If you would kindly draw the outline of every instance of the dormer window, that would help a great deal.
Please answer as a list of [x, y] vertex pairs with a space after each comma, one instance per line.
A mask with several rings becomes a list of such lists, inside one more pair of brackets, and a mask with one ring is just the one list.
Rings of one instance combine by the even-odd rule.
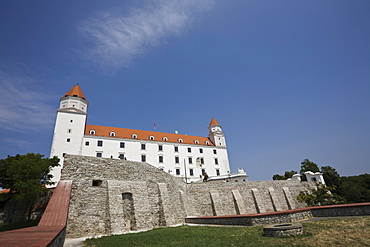
[[137, 135], [136, 134], [132, 134], [132, 138], [136, 139], [137, 137]]
[[154, 136], [150, 136], [149, 138], [150, 140], [154, 140]]
[[109, 136], [110, 135], [112, 137], [116, 136], [115, 135], [115, 132], [110, 132]]
[[168, 141], [168, 138], [167, 137], [163, 137], [163, 141]]
[[90, 132], [90, 135], [95, 135], [96, 131], [95, 133], [95, 130], [90, 130], [89, 134]]
[[209, 145], [209, 142], [207, 141], [204, 143], [207, 145]]
[[184, 141], [182, 139], [178, 139], [178, 142], [182, 143]]
[[194, 141], [195, 144], [199, 144], [199, 141], [197, 140]]

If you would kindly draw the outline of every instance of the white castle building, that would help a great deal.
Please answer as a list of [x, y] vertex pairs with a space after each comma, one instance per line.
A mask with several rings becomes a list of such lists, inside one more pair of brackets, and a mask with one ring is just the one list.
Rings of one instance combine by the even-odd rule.
[[230, 169], [225, 138], [220, 124], [213, 117], [208, 127], [209, 136], [205, 137], [186, 135], [176, 133], [169, 133], [92, 125], [86, 124], [88, 103], [78, 83], [67, 93], [60, 100], [60, 104], [57, 114], [52, 144], [51, 148], [50, 157], [59, 156], [61, 166], [52, 170], [53, 178], [55, 182], [59, 181], [63, 167], [63, 158], [64, 154], [69, 154], [100, 157], [104, 158], [123, 159], [148, 163], [173, 175], [182, 178], [187, 182], [192, 182], [200, 180], [206, 172], [211, 180], [224, 179], [235, 180], [237, 177], [240, 181], [247, 180], [247, 176], [244, 172], [239, 170], [239, 174], [230, 174]]

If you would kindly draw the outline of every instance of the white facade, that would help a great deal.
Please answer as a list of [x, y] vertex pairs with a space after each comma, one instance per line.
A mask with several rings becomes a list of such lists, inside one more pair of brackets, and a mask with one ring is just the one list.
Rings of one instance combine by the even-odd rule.
[[[226, 145], [225, 137], [221, 127], [215, 119], [213, 118], [209, 126], [209, 137], [203, 137], [178, 134], [157, 132], [91, 125], [86, 125], [88, 103], [85, 98], [79, 86], [75, 85], [61, 100], [60, 106], [57, 112], [54, 134], [50, 157], [57, 156], [61, 159], [61, 167], [63, 164], [63, 153], [116, 159], [124, 159], [141, 162], [145, 162], [176, 176], [183, 178], [186, 182], [192, 182], [200, 180], [206, 171], [209, 177], [226, 176], [230, 173], [230, 169]], [[53, 169], [54, 181], [59, 181], [62, 167]]]

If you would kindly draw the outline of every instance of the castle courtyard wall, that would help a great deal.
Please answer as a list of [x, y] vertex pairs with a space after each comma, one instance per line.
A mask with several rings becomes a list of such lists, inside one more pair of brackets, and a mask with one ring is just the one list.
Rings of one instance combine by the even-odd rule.
[[67, 237], [72, 238], [103, 235], [119, 234], [131, 231], [151, 229], [158, 227], [185, 224], [185, 217], [199, 216], [241, 215], [245, 214], [266, 213], [298, 208], [304, 206], [296, 201], [296, 196], [307, 186], [314, 186], [314, 183], [294, 181], [264, 181], [197, 183], [186, 184], [184, 181], [146, 163], [123, 160], [72, 155], [65, 155], [63, 171], [61, 180], [73, 180], [67, 228]]

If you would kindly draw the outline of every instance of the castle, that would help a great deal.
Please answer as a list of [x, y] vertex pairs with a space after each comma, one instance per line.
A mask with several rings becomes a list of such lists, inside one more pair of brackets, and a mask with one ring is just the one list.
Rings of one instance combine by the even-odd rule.
[[169, 133], [92, 125], [86, 124], [88, 103], [78, 83], [60, 99], [60, 104], [57, 114], [51, 150], [50, 157], [57, 156], [61, 159], [61, 166], [52, 170], [53, 180], [56, 182], [60, 180], [61, 171], [65, 154], [89, 156], [145, 162], [170, 174], [181, 178], [186, 182], [192, 182], [200, 180], [207, 172], [207, 176], [212, 179], [247, 180], [247, 176], [242, 170], [237, 174], [230, 174], [230, 168], [225, 137], [220, 124], [213, 117], [208, 127], [209, 136], [205, 137], [186, 135], [176, 133]]

